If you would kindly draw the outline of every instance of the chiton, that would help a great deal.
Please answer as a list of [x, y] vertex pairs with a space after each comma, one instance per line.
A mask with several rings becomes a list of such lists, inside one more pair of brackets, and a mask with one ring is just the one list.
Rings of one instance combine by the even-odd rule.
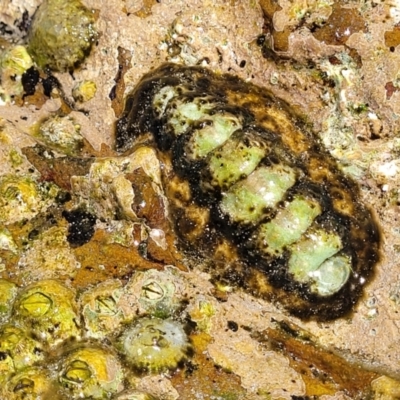
[[215, 279], [244, 287], [256, 295], [279, 302], [293, 314], [305, 319], [330, 320], [346, 315], [361, 296], [364, 285], [370, 278], [379, 259], [380, 232], [371, 212], [361, 201], [358, 185], [340, 170], [336, 162], [321, 145], [317, 137], [309, 132], [300, 118], [289, 105], [266, 90], [227, 74], [217, 74], [205, 68], [166, 64], [146, 75], [126, 99], [124, 112], [116, 125], [116, 149], [121, 153], [128, 152], [145, 143], [156, 146], [163, 169], [163, 185], [168, 199], [171, 218], [181, 245], [191, 257], [206, 266]]

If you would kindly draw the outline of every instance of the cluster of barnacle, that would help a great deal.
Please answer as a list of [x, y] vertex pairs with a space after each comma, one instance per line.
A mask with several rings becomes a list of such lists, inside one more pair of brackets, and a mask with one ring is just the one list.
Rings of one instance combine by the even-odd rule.
[[59, 281], [50, 279], [36, 282], [22, 288], [7, 280], [0, 280], [0, 397], [10, 399], [39, 399], [57, 393], [58, 398], [79, 399], [83, 398], [98, 399], [153, 399], [152, 395], [141, 392], [128, 383], [132, 374], [168, 372], [176, 369], [191, 354], [191, 346], [183, 323], [180, 318], [185, 285], [181, 278], [171, 268], [164, 271], [151, 270], [136, 273], [124, 286], [119, 280], [108, 280], [79, 294]]

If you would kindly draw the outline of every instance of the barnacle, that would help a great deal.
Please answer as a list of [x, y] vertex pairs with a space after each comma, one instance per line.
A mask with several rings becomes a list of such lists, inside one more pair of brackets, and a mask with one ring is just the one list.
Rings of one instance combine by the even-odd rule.
[[86, 331], [89, 336], [95, 338], [103, 338], [107, 335], [118, 329], [122, 323], [128, 321], [129, 308], [120, 306], [120, 299], [123, 293], [123, 288], [120, 280], [108, 280], [86, 291], [81, 295], [80, 300], [81, 311], [84, 321]]
[[187, 310], [189, 314], [192, 321], [196, 323], [196, 328], [201, 331], [209, 332], [212, 326], [212, 318], [216, 313], [216, 307], [214, 303], [209, 299], [204, 296], [199, 296], [192, 301]]
[[10, 380], [9, 379], [0, 391], [3, 399], [14, 400], [33, 400], [50, 398], [57, 395], [57, 387], [49, 372], [43, 368], [37, 367], [29, 367], [14, 375]]
[[66, 277], [72, 278], [76, 273], [79, 264], [74, 256], [67, 240], [67, 230], [65, 226], [53, 226], [36, 235], [36, 240], [32, 241], [28, 249], [23, 252], [18, 264], [23, 272], [24, 280], [28, 282], [36, 281], [44, 279], [62, 279]]
[[0, 368], [1, 372], [0, 377], [0, 381], [6, 380], [12, 373], [14, 373], [43, 360], [45, 356], [42, 344], [38, 341], [30, 337], [28, 333], [17, 327], [9, 324], [1, 327], [0, 330], [0, 353], [3, 355], [0, 362]]
[[22, 82], [22, 76], [27, 70], [33, 66], [33, 62], [25, 47], [21, 45], [18, 45], [5, 50], [0, 54], [0, 79], [1, 85], [0, 90], [3, 92], [1, 100], [6, 103], [11, 101], [14, 96], [20, 96], [23, 94], [24, 90]]
[[374, 399], [384, 400], [387, 399], [392, 399], [400, 395], [400, 386], [399, 381], [386, 376], [382, 376], [374, 380], [371, 384], [371, 388], [373, 393], [372, 395]]
[[123, 390], [123, 369], [117, 357], [110, 351], [104, 348], [87, 345], [84, 347], [79, 347], [68, 352], [60, 362], [60, 371], [58, 375], [58, 379], [70, 399], [79, 399], [83, 398], [98, 399], [110, 398], [112, 394], [117, 393]]
[[19, 292], [13, 307], [13, 320], [24, 329], [30, 331], [47, 344], [52, 347], [67, 339], [80, 337], [79, 320], [78, 309], [75, 300], [75, 292], [55, 280], [43, 280], [39, 282], [31, 284]]
[[358, 186], [340, 170], [336, 162], [307, 130], [291, 107], [267, 91], [232, 76], [215, 74], [204, 68], [167, 64], [145, 76], [133, 92], [128, 96], [124, 113], [117, 124], [116, 147], [118, 151], [127, 151], [150, 131], [153, 135], [153, 144], [162, 152], [163, 168], [163, 183], [176, 233], [181, 240], [182, 247], [195, 254], [195, 262], [201, 256], [215, 279], [242, 285], [257, 295], [278, 300], [289, 310], [300, 317], [324, 320], [340, 317], [349, 311], [358, 299], [379, 258], [380, 234], [371, 212], [361, 203]]
[[164, 320], [157, 318], [142, 318], [126, 329], [118, 339], [117, 346], [122, 354], [126, 357], [127, 361], [138, 371], [160, 372], [161, 371], [175, 370], [179, 365], [183, 361], [187, 358], [191, 351], [191, 345], [183, 327], [179, 322], [169, 319]]
[[82, 63], [89, 52], [97, 36], [94, 26], [95, 21], [93, 12], [89, 10], [78, 0], [74, 0], [66, 2], [62, 0], [45, 0], [39, 7], [34, 16], [30, 29], [28, 39], [28, 49], [37, 64], [42, 68], [47, 67], [59, 71], [70, 70]]
[[22, 177], [11, 175], [4, 175], [0, 177], [0, 222], [8, 224], [26, 219], [30, 219], [49, 206], [50, 200], [54, 199], [58, 192], [58, 188], [52, 184], [40, 183], [29, 177]]
[[134, 275], [130, 282], [126, 285], [125, 292], [131, 297], [136, 294], [140, 313], [147, 314], [160, 318], [167, 318], [172, 316], [178, 312], [182, 306], [184, 300], [185, 286], [182, 280], [173, 268], [167, 268], [163, 271], [160, 271], [152, 269], [144, 272], [139, 272]]
[[72, 95], [75, 101], [82, 102], [86, 102], [90, 100], [95, 96], [97, 88], [96, 83], [93, 81], [87, 80], [77, 83], [72, 90]]
[[80, 132], [80, 125], [71, 117], [67, 116], [63, 117], [58, 115], [53, 115], [42, 121], [33, 128], [33, 136], [34, 136], [48, 147], [67, 155], [79, 155], [84, 143], [83, 138]]

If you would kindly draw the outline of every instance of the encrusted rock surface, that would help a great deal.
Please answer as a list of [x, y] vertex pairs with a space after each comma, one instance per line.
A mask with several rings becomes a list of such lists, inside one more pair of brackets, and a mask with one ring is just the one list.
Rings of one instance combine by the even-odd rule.
[[[32, 180], [57, 182], [63, 191], [72, 193], [72, 199], [61, 199], [30, 221], [19, 224], [4, 222], [1, 227], [10, 230], [15, 242], [11, 248], [1, 242], [0, 261], [3, 276], [23, 286], [33, 281], [57, 277], [80, 290], [111, 277], [126, 279], [137, 267], [161, 269], [164, 263], [186, 265], [172, 245], [173, 239], [166, 234], [165, 242], [159, 239], [158, 223], [166, 231], [164, 199], [157, 184], [145, 186], [158, 200], [151, 212], [158, 210], [150, 225], [142, 218], [114, 213], [121, 205], [117, 196], [109, 201], [103, 198], [91, 210], [107, 205], [97, 222], [93, 238], [83, 246], [67, 249], [68, 225], [60, 210], [91, 204], [83, 197], [93, 192], [95, 184], [90, 178], [91, 159], [85, 163], [63, 158], [64, 154], [45, 149], [32, 155], [27, 149], [35, 145], [34, 127], [46, 118], [56, 115], [72, 117], [85, 141], [82, 156], [115, 157], [113, 128], [122, 110], [123, 98], [149, 70], [169, 61], [190, 65], [200, 64], [218, 72], [228, 72], [267, 88], [291, 104], [346, 171], [360, 184], [363, 200], [374, 210], [383, 235], [382, 258], [370, 283], [351, 317], [327, 323], [305, 322], [289, 317], [282, 309], [244, 293], [215, 290], [206, 274], [196, 272], [182, 273], [191, 285], [188, 290], [190, 304], [186, 310], [199, 327], [199, 333], [193, 337], [196, 367], [185, 377], [151, 376], [131, 379], [131, 386], [167, 399], [211, 398], [198, 375], [215, 378], [215, 382], [231, 381], [238, 399], [289, 399], [293, 396], [315, 395], [324, 400], [357, 398], [362, 389], [353, 390], [332, 371], [313, 369], [314, 378], [299, 373], [303, 365], [290, 357], [290, 350], [277, 349], [258, 333], [276, 329], [276, 321], [295, 325], [299, 340], [306, 334], [326, 354], [334, 353], [358, 370], [365, 371], [364, 393], [371, 393], [378, 399], [392, 399], [398, 393], [400, 357], [400, 275], [398, 263], [400, 249], [399, 208], [400, 162], [399, 158], [400, 98], [398, 67], [400, 63], [400, 4], [396, 1], [335, 2], [331, 1], [209, 0], [112, 0], [105, 2], [84, 0], [86, 7], [97, 10], [95, 26], [99, 36], [89, 56], [73, 74], [58, 72], [50, 76], [43, 70], [34, 95], [13, 97], [0, 108], [0, 175], [30, 176]], [[23, 42], [26, 29], [19, 22], [31, 18], [40, 1], [7, 1], [0, 4], [0, 51]], [[93, 81], [97, 90], [85, 102], [75, 101], [73, 91], [78, 82]], [[137, 174], [147, 183], [142, 167], [122, 173], [116, 165], [114, 172], [126, 190]], [[54, 79], [58, 81], [48, 96], [42, 87]], [[369, 384], [378, 375], [389, 375], [393, 380]], [[325, 386], [316, 383], [325, 372], [330, 376]], [[50, 236], [60, 240], [60, 253], [56, 251]], [[80, 185], [74, 194], [70, 182], [72, 176]], [[102, 180], [102, 194], [110, 193], [110, 187]], [[304, 343], [298, 340], [294, 347], [301, 353]], [[223, 398], [222, 382], [215, 395]], [[191, 382], [189, 388], [181, 383], [185, 378]], [[54, 267], [58, 258], [65, 268]], [[126, 198], [135, 199], [129, 187]], [[268, 381], [266, 370], [276, 375]], [[287, 338], [280, 343], [291, 344]]]

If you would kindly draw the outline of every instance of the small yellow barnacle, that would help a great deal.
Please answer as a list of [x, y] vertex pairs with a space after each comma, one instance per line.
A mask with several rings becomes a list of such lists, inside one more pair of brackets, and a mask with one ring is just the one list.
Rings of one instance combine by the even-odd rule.
[[32, 400], [52, 398], [58, 398], [59, 395], [56, 384], [52, 378], [49, 371], [40, 367], [29, 367], [11, 377], [0, 390], [1, 399], [14, 400]]
[[97, 90], [97, 87], [95, 82], [90, 80], [84, 80], [84, 81], [77, 83], [72, 90], [72, 95], [75, 101], [83, 103], [88, 101], [92, 99], [95, 95]]
[[125, 292], [129, 294], [139, 293], [138, 299], [139, 313], [144, 314], [149, 314], [155, 317], [166, 319], [173, 316], [182, 309], [182, 305], [185, 299], [185, 284], [173, 268], [167, 268], [162, 271], [151, 269], [144, 272], [139, 272], [134, 275], [130, 282], [126, 285]]
[[0, 60], [0, 66], [2, 70], [2, 74], [4, 74], [9, 77], [14, 76], [20, 76], [28, 69], [33, 66], [33, 62], [27, 51], [25, 47], [21, 45], [17, 45], [6, 50], [2, 53]]
[[87, 345], [70, 350], [60, 361], [60, 371], [58, 374], [58, 379], [64, 393], [72, 400], [85, 398], [96, 399], [108, 399], [114, 394], [121, 392], [124, 389], [123, 382], [124, 375], [122, 366], [115, 354], [111, 351], [105, 348], [91, 345]]
[[50, 347], [53, 347], [66, 340], [72, 338], [80, 338], [80, 332], [78, 308], [75, 299], [75, 292], [55, 280], [44, 280], [39, 282], [31, 284], [19, 292], [13, 307], [13, 321], [24, 329], [30, 331], [34, 334]]
[[215, 304], [205, 297], [199, 296], [200, 297], [190, 304], [188, 308], [188, 312], [192, 321], [196, 323], [196, 328], [201, 331], [208, 333], [211, 330], [213, 317], [216, 313], [216, 308]]
[[45, 356], [42, 344], [38, 341], [30, 337], [28, 332], [10, 324], [6, 324], [0, 328], [0, 354], [2, 354], [0, 361], [0, 382], [2, 382], [12, 374], [44, 360]]
[[22, 177], [14, 175], [5, 175], [0, 177], [0, 223], [9, 224], [26, 219], [31, 219], [50, 205], [50, 200], [57, 196], [58, 190], [56, 186], [52, 184], [43, 183], [39, 183], [30, 177]]
[[13, 238], [9, 230], [5, 228], [0, 228], [0, 250], [6, 250], [14, 252], [12, 253], [17, 253], [18, 251], [18, 247]]
[[22, 76], [27, 70], [33, 66], [33, 62], [25, 47], [21, 45], [17, 45], [6, 50], [0, 53], [0, 78], [2, 93], [1, 95], [3, 102], [7, 103], [11, 101], [12, 97], [17, 96], [21, 96], [24, 92], [22, 81]]

